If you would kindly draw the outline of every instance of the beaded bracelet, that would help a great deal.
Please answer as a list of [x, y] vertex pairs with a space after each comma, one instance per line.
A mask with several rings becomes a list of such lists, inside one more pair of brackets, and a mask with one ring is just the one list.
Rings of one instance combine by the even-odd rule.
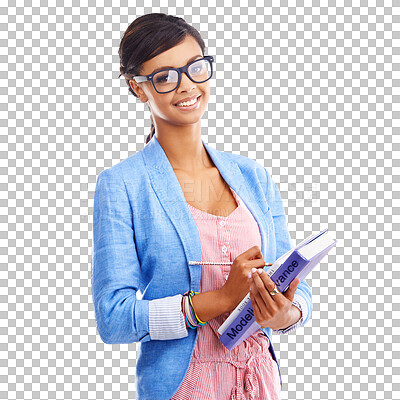
[[196, 329], [197, 327], [206, 325], [207, 323], [200, 320], [195, 311], [194, 308], [193, 304], [192, 299], [193, 296], [199, 294], [199, 292], [195, 292], [191, 290], [184, 294], [182, 302], [182, 310], [183, 314], [185, 317], [186, 323], [190, 329]]

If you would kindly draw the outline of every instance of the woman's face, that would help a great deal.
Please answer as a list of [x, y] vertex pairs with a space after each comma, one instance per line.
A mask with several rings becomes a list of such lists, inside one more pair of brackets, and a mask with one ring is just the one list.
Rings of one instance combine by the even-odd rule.
[[[188, 125], [198, 123], [205, 111], [209, 100], [210, 88], [210, 80], [203, 83], [196, 83], [190, 80], [187, 75], [183, 72], [180, 84], [174, 91], [163, 94], [156, 92], [150, 80], [139, 84], [132, 80], [129, 83], [142, 102], [148, 102], [151, 112], [156, 124], [165, 125]], [[155, 70], [164, 67], [173, 67], [178, 68], [186, 65], [190, 62], [203, 57], [201, 48], [195, 39], [191, 36], [186, 36], [183, 42], [149, 60], [143, 64], [140, 75], [146, 75], [150, 74]], [[193, 110], [181, 110], [175, 105], [183, 99], [201, 94], [199, 101], [199, 105]]]

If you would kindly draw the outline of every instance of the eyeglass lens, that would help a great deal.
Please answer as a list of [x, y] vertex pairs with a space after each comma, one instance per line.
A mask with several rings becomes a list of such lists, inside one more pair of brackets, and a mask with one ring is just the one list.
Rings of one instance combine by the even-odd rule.
[[[157, 91], [162, 92], [166, 92], [174, 90], [177, 86], [179, 77], [177, 71], [171, 69], [158, 72], [153, 77], [153, 81]], [[200, 83], [208, 80], [211, 76], [212, 71], [211, 67], [211, 63], [206, 59], [202, 59], [190, 65], [188, 69], [188, 73], [193, 81]]]

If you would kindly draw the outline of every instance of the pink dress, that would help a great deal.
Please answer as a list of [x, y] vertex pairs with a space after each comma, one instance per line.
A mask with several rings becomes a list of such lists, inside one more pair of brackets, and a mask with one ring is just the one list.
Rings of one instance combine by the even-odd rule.
[[[230, 351], [223, 346], [219, 339], [218, 329], [230, 313], [226, 313], [211, 320], [204, 326], [199, 328], [198, 336], [188, 371], [180, 387], [171, 400], [269, 400], [279, 400], [281, 387], [278, 366], [268, 350], [270, 340], [260, 330], [236, 347]], [[261, 237], [258, 225], [252, 214], [231, 187], [232, 193], [236, 200], [238, 207], [227, 217], [218, 216], [204, 212], [188, 204], [198, 228], [201, 241], [202, 255], [202, 261], [223, 261], [232, 262], [239, 255], [253, 246], [258, 245], [261, 249]], [[206, 265], [202, 267], [200, 292], [212, 291], [222, 287], [228, 276], [231, 266]]]

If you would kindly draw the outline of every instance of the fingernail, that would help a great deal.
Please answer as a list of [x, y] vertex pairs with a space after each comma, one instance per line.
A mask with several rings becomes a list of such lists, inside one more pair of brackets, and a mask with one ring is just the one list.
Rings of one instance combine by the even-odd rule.
[[256, 268], [252, 268], [251, 272], [252, 270], [252, 273], [254, 273], [256, 272]]
[[262, 267], [261, 269], [260, 267], [257, 271], [259, 275], [261, 275], [263, 271]]
[[250, 273], [249, 271], [248, 278], [251, 279], [252, 275], [251, 271]]

